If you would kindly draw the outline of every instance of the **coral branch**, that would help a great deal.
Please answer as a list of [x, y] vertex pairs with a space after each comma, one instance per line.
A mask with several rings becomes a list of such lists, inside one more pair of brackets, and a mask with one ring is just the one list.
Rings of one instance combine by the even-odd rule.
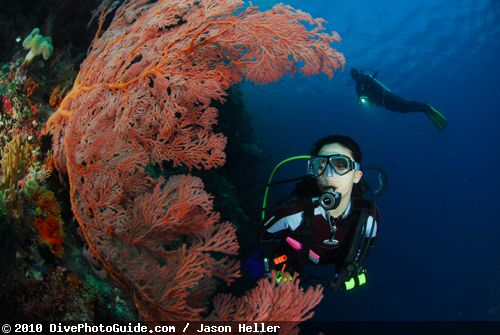
[[[223, 135], [212, 132], [219, 112], [209, 105], [214, 101], [224, 102], [227, 88], [245, 79], [262, 85], [299, 70], [306, 76], [323, 72], [330, 77], [344, 62], [343, 56], [329, 46], [340, 39], [338, 35], [323, 33], [323, 21], [281, 4], [268, 11], [260, 12], [253, 5], [242, 11], [241, 0], [139, 0], [125, 2], [116, 9], [116, 2], [104, 1], [95, 14], [98, 21], [98, 31], [71, 91], [65, 97], [54, 115], [48, 120], [45, 132], [52, 131], [54, 166], [69, 178], [72, 209], [88, 245], [90, 256], [101, 263], [107, 273], [131, 294], [143, 319], [172, 320], [200, 319], [206, 311], [205, 305], [187, 299], [194, 296], [208, 298], [216, 290], [212, 278], [219, 278], [229, 283], [239, 275], [239, 263], [226, 257], [214, 257], [213, 253], [235, 255], [238, 249], [234, 228], [228, 223], [218, 223], [219, 215], [213, 212], [212, 199], [204, 190], [201, 179], [187, 175], [155, 180], [146, 173], [146, 164], [168, 161], [173, 167], [184, 166], [190, 169], [210, 169], [224, 165], [226, 139]], [[268, 300], [274, 290], [269, 284], [261, 283], [249, 299], [257, 299], [258, 303], [244, 302], [264, 308], [270, 303], [283, 307], [280, 301]], [[307, 318], [306, 311], [315, 305], [318, 295], [316, 290], [312, 296], [305, 295], [306, 304], [293, 306], [296, 319]], [[255, 316], [279, 317], [275, 313], [238, 310], [234, 312], [236, 318]], [[278, 290], [290, 300], [298, 286]], [[105, 18], [117, 9], [108, 28], [103, 30]], [[300, 21], [309, 23], [313, 28], [309, 32]]]

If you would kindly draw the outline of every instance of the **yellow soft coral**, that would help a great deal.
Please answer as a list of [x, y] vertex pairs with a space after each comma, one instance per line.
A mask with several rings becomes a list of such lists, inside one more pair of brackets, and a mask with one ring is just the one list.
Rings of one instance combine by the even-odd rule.
[[23, 140], [19, 134], [9, 142], [1, 152], [1, 169], [2, 173], [0, 181], [0, 187], [3, 191], [6, 199], [7, 207], [11, 207], [14, 212], [14, 217], [18, 217], [20, 209], [17, 204], [18, 188], [18, 183], [26, 174], [28, 170], [32, 151], [31, 145]]

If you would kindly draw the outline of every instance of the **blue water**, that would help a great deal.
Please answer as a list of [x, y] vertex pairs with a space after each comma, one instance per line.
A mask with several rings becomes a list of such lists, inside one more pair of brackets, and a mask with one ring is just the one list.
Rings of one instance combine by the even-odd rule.
[[[344, 40], [335, 46], [347, 57], [346, 69], [330, 80], [324, 75], [307, 78], [297, 75], [266, 86], [243, 85], [245, 101], [253, 116], [257, 137], [266, 153], [266, 160], [261, 166], [259, 178], [264, 180], [277, 162], [289, 156], [308, 153], [314, 140], [326, 135], [339, 133], [351, 136], [361, 144], [365, 165], [381, 165], [389, 173], [390, 187], [377, 204], [383, 213], [379, 243], [368, 261], [368, 285], [351, 292], [327, 296], [317, 310], [316, 319], [323, 320], [500, 320], [500, 237], [499, 202], [500, 86], [500, 0], [454, 0], [397, 1], [391, 0], [301, 0], [286, 3], [329, 21], [326, 29], [337, 31]], [[398, 114], [375, 107], [364, 109], [358, 105], [354, 87], [349, 85], [351, 66], [378, 71], [378, 79], [405, 98], [431, 103], [449, 118], [449, 127], [440, 134], [423, 114]], [[303, 168], [294, 166], [283, 172], [283, 177], [297, 173]], [[277, 1], [252, 1], [265, 9]]]

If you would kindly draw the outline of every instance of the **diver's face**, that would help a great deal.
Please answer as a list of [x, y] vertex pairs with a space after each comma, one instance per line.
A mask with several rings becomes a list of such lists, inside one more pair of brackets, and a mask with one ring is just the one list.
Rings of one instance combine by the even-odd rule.
[[[362, 176], [362, 172], [360, 171], [352, 170], [346, 174], [341, 176], [335, 173], [333, 175], [325, 173], [317, 178], [318, 185], [322, 191], [328, 188], [334, 187], [335, 191], [340, 192], [345, 199], [350, 198], [350, 197], [354, 183], [358, 183]], [[328, 144], [322, 147], [317, 155], [325, 155], [340, 154], [350, 157], [354, 162], [354, 159], [351, 150], [337, 143], [331, 143], [333, 144]]]

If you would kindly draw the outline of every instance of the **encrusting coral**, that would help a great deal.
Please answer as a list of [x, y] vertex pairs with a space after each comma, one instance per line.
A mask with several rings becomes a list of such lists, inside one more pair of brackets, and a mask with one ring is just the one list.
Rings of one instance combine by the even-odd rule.
[[[323, 21], [281, 4], [263, 13], [253, 6], [241, 10], [242, 0], [189, 0], [155, 1], [125, 1], [118, 9], [117, 2], [105, 1], [98, 11], [99, 29], [72, 89], [64, 98], [55, 114], [48, 121], [46, 131], [53, 133], [53, 149], [55, 168], [68, 175], [72, 209], [88, 245], [90, 258], [103, 266], [109, 276], [127, 290], [137, 306], [141, 318], [147, 320], [184, 320], [201, 319], [208, 314], [207, 299], [215, 293], [215, 278], [230, 283], [239, 276], [239, 263], [227, 256], [237, 254], [238, 248], [234, 229], [229, 222], [219, 223], [219, 214], [213, 211], [212, 197], [206, 193], [201, 179], [190, 175], [178, 175], [156, 179], [147, 174], [144, 166], [169, 161], [173, 167], [184, 166], [190, 169], [210, 169], [224, 165], [226, 138], [212, 130], [219, 112], [210, 105], [213, 100], [223, 102], [227, 88], [245, 79], [261, 84], [277, 80], [287, 73], [299, 71], [308, 76], [322, 72], [332, 77], [336, 69], [344, 65], [344, 57], [329, 45], [340, 40], [339, 35], [323, 33]], [[304, 292], [295, 279], [279, 286], [287, 302], [302, 301], [291, 314], [295, 320], [304, 320], [321, 298], [320, 287]], [[262, 319], [276, 316], [268, 310], [275, 308], [264, 290], [275, 289], [273, 282], [268, 289], [261, 284], [255, 292], [248, 295], [246, 315]], [[108, 29], [102, 30], [106, 16], [116, 10]], [[306, 22], [313, 28], [310, 32], [300, 21]], [[270, 308], [257, 308], [264, 301]]]
[[[3, 99], [3, 122], [0, 132], [3, 141], [10, 139], [3, 147], [0, 153], [1, 168], [0, 173], [0, 198], [1, 215], [9, 221], [14, 222], [20, 238], [21, 232], [27, 234], [23, 238], [28, 239], [31, 232], [37, 234], [41, 242], [47, 245], [54, 254], [60, 257], [63, 253], [63, 238], [61, 212], [60, 206], [52, 191], [46, 188], [45, 182], [51, 173], [40, 160], [42, 158], [40, 146], [35, 140], [39, 131], [38, 118], [42, 115], [38, 113], [38, 104], [32, 100], [35, 91], [40, 85], [30, 77], [22, 83], [17, 82], [8, 75], [2, 74], [0, 78], [0, 92], [4, 94]], [[15, 67], [10, 72], [17, 71]]]
[[[25, 80], [19, 81], [17, 76], [22, 60], [18, 58], [7, 64], [0, 66], [0, 251], [2, 255], [0, 261], [0, 312], [5, 319], [18, 320], [29, 319], [33, 321], [93, 321], [100, 318], [113, 318], [117, 320], [136, 320], [133, 308], [123, 296], [119, 289], [112, 287], [107, 281], [96, 278], [82, 256], [82, 246], [74, 224], [70, 218], [66, 225], [62, 217], [66, 212], [64, 195], [60, 192], [63, 188], [51, 174], [52, 170], [51, 157], [46, 155], [46, 148], [39, 134], [41, 125], [45, 123], [49, 108], [45, 102], [52, 86], [60, 83], [63, 92], [70, 77], [59, 73], [62, 66], [50, 67], [30, 67]], [[58, 63], [66, 67], [67, 63]], [[17, 57], [25, 58], [20, 53]]]
[[55, 255], [61, 257], [63, 253], [63, 235], [61, 213], [60, 205], [57, 201], [53, 192], [42, 187], [39, 187], [31, 196], [37, 206], [35, 210], [36, 214], [34, 225], [38, 230], [42, 242], [46, 244]]

